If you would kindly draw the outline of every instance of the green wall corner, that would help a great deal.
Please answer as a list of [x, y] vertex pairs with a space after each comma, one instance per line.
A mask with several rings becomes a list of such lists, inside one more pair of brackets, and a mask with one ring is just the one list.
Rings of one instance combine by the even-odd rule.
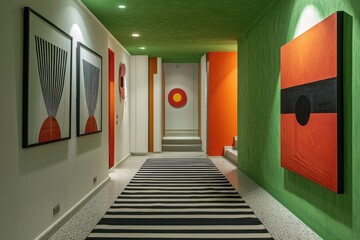
[[[355, 103], [360, 103], [360, 0], [299, 0], [293, 1], [279, 0], [259, 22], [244, 38], [238, 40], [238, 72], [238, 136], [240, 145], [238, 149], [238, 164], [239, 168], [265, 189], [324, 239], [360, 239], [360, 107]], [[345, 30], [344, 69], [345, 73], [344, 82], [344, 194], [336, 194], [306, 179], [280, 167], [280, 47], [289, 41], [293, 39], [301, 15], [306, 7], [316, 10], [321, 20], [337, 11], [344, 11], [349, 15], [345, 19]]]

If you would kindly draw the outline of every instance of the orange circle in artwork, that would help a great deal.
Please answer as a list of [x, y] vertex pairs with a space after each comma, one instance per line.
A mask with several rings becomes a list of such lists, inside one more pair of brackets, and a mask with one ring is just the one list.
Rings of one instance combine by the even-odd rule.
[[55, 117], [49, 116], [43, 123], [40, 130], [38, 139], [38, 143], [42, 143], [61, 139], [61, 130], [59, 125]]
[[96, 118], [93, 116], [89, 116], [89, 117], [86, 123], [85, 129], [85, 133], [87, 134], [95, 132], [99, 131], [98, 130]]
[[182, 98], [181, 94], [177, 93], [173, 95], [173, 100], [176, 102], [180, 102]]
[[175, 108], [181, 108], [185, 106], [187, 102], [187, 96], [184, 90], [179, 88], [175, 88], [171, 90], [168, 95], [168, 101], [171, 106]]

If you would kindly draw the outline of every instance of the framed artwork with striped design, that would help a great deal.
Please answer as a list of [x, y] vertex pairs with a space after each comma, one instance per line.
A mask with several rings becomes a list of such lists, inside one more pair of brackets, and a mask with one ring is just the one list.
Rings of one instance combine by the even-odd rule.
[[24, 7], [24, 37], [23, 82], [23, 147], [26, 148], [64, 140], [71, 138], [71, 84], [72, 62], [72, 37], [41, 15], [29, 7]]
[[90, 48], [79, 42], [78, 41], [77, 48], [77, 135], [82, 136], [102, 132], [102, 57]]

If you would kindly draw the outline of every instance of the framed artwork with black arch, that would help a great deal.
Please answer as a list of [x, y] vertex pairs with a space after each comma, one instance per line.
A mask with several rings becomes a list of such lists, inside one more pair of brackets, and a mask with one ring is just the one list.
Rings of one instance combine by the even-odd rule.
[[72, 63], [72, 37], [58, 27], [47, 19], [29, 7], [24, 7], [24, 47], [23, 70], [23, 137], [22, 146], [26, 148], [64, 140], [71, 138], [71, 85]]

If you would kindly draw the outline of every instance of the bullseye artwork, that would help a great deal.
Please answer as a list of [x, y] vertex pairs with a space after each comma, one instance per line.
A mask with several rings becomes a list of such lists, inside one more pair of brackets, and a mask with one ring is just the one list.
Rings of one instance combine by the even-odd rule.
[[24, 55], [23, 108], [23, 147], [27, 148], [30, 147], [63, 140], [70, 138], [71, 81], [72, 38], [67, 34], [31, 8], [26, 7], [24, 10], [25, 17], [24, 36]]
[[77, 135], [80, 136], [101, 132], [102, 130], [102, 93], [101, 95], [102, 89], [101, 79], [102, 73], [102, 57], [81, 43], [78, 43], [77, 50]]
[[185, 106], [187, 102], [187, 97], [186, 92], [182, 89], [179, 88], [175, 88], [171, 90], [168, 95], [168, 101], [171, 106], [175, 108], [181, 108]]
[[337, 193], [343, 193], [343, 65], [343, 12], [337, 12], [285, 45], [281, 49], [281, 166]]

